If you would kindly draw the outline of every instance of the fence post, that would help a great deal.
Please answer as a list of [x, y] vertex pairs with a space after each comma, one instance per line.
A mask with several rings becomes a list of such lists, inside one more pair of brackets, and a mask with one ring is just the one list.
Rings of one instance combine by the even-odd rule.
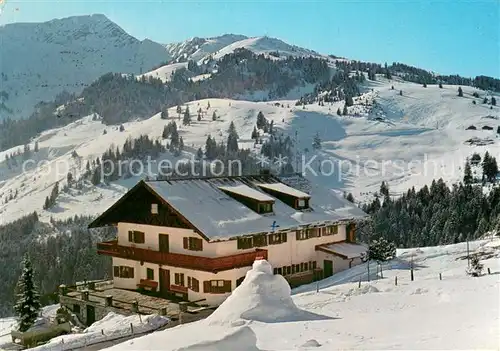
[[360, 276], [358, 284], [358, 288], [362, 287], [361, 286], [361, 278]]
[[490, 268], [489, 267], [487, 268], [488, 274], [491, 274]]
[[106, 295], [105, 298], [105, 306], [108, 307], [112, 307], [113, 303], [113, 296], [111, 295]]
[[440, 271], [439, 275], [439, 279], [442, 280], [442, 274]]
[[397, 286], [397, 276], [395, 276], [395, 286]]
[[131, 334], [133, 335], [134, 334], [133, 325], [134, 324], [130, 323]]
[[380, 268], [380, 273], [382, 280], [383, 278], [383, 267], [381, 263]]
[[101, 329], [101, 333], [104, 337], [104, 331], [105, 330]]
[[411, 281], [414, 281], [414, 276], [413, 267], [411, 270]]

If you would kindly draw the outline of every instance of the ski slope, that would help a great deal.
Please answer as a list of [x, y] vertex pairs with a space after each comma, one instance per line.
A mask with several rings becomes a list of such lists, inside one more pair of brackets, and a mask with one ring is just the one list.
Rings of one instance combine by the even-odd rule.
[[[483, 264], [494, 273], [476, 278], [465, 275], [467, 264], [465, 244], [413, 249], [398, 252], [398, 258], [390, 263], [376, 280], [351, 283], [322, 287], [318, 293], [315, 289], [291, 296], [290, 289], [282, 277], [273, 274], [266, 261], [256, 261], [243, 282], [223, 304], [207, 319], [137, 338], [115, 346], [107, 350], [177, 350], [190, 351], [243, 350], [247, 351], [268, 350], [313, 350], [362, 349], [497, 349], [499, 344], [500, 310], [498, 296], [500, 284], [500, 241], [498, 237], [471, 243], [471, 252], [481, 254]], [[409, 260], [412, 256], [415, 264], [415, 280], [411, 282], [408, 268]], [[398, 285], [393, 284], [397, 275]]]
[[[56, 207], [48, 211], [42, 210], [42, 205], [57, 180], [62, 188], [66, 182], [66, 175], [70, 171], [76, 179], [85, 169], [87, 161], [99, 157], [111, 146], [121, 148], [128, 137], [136, 138], [146, 133], [152, 139], [161, 139], [163, 127], [171, 121], [176, 121], [186, 149], [178, 159], [168, 152], [160, 157], [174, 162], [191, 158], [200, 147], [204, 149], [208, 134], [218, 142], [226, 141], [228, 127], [233, 121], [240, 137], [238, 146], [259, 155], [261, 145], [256, 145], [251, 138], [258, 112], [262, 111], [268, 121], [272, 121], [277, 135], [290, 136], [295, 142], [295, 152], [300, 156], [292, 164], [314, 183], [337, 190], [351, 192], [357, 201], [369, 201], [378, 190], [382, 181], [388, 182], [392, 196], [397, 196], [414, 186], [418, 188], [441, 177], [450, 185], [462, 179], [465, 159], [476, 152], [483, 156], [486, 151], [495, 156], [499, 153], [499, 140], [496, 133], [500, 115], [499, 107], [482, 104], [482, 98], [488, 93], [469, 87], [463, 87], [464, 97], [457, 97], [457, 86], [444, 86], [442, 90], [432, 84], [425, 88], [420, 85], [396, 80], [388, 81], [380, 76], [377, 81], [367, 83], [366, 92], [356, 99], [347, 116], [337, 116], [337, 109], [343, 109], [343, 101], [325, 105], [311, 104], [303, 108], [295, 105], [295, 100], [272, 102], [255, 102], [242, 100], [208, 99], [188, 103], [192, 121], [190, 126], [183, 126], [175, 108], [169, 109], [169, 120], [162, 120], [159, 113], [148, 119], [124, 124], [125, 131], [120, 132], [118, 126], [106, 126], [89, 116], [64, 127], [44, 132], [30, 144], [32, 151], [36, 140], [39, 144], [40, 151], [33, 156], [34, 163], [23, 172], [21, 167], [9, 169], [4, 161], [7, 155], [24, 148], [19, 146], [0, 153], [0, 223], [6, 223], [36, 210], [43, 221], [52, 218], [67, 218], [78, 214], [95, 215], [101, 213], [137, 182], [138, 178], [124, 179], [107, 185], [95, 186], [84, 184], [78, 189], [72, 188], [58, 196]], [[469, 145], [464, 142], [473, 137], [492, 140], [489, 145]], [[317, 132], [321, 140], [321, 149], [313, 150], [312, 141]], [[472, 104], [473, 92], [478, 92], [481, 98], [475, 98], [477, 105]], [[203, 119], [197, 122], [197, 111], [202, 108]], [[17, 191], [17, 198], [4, 202]], [[480, 175], [479, 167], [472, 167], [475, 174]], [[478, 130], [465, 130], [470, 125], [476, 126]], [[72, 157], [73, 150], [79, 155], [77, 159]], [[260, 131], [264, 141], [269, 137]], [[481, 130], [487, 125], [494, 130]], [[213, 122], [212, 117], [214, 112], [218, 118]]]

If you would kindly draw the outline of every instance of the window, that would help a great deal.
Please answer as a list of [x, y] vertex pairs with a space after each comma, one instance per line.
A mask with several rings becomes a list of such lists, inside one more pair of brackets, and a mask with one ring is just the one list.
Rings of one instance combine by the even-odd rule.
[[184, 286], [184, 274], [182, 273], [175, 273], [175, 277], [174, 282], [175, 280], [175, 285]]
[[280, 244], [286, 242], [287, 242], [287, 233], [275, 233], [269, 235], [269, 244]]
[[272, 207], [272, 203], [259, 203], [258, 206], [258, 213], [268, 213], [273, 212]]
[[73, 311], [75, 314], [79, 314], [80, 312], [80, 305], [76, 304], [73, 304]]
[[196, 278], [190, 277], [188, 277], [188, 288], [196, 292], [199, 292], [199, 282]]
[[300, 272], [303, 272], [304, 270], [304, 263], [300, 263]]
[[289, 275], [291, 274], [291, 266], [287, 266], [286, 269], [286, 274]]
[[253, 247], [253, 238], [251, 237], [238, 237], [237, 240], [237, 248], [240, 249], [249, 249]]
[[330, 235], [334, 235], [338, 233], [338, 226], [336, 225], [332, 226], [330, 226], [321, 228], [321, 235], [324, 236]]
[[231, 281], [229, 280], [213, 280], [209, 281], [204, 281], [204, 293], [222, 294], [231, 292]]
[[301, 265], [297, 264], [295, 266], [295, 273], [299, 273], [300, 271], [300, 266]]
[[263, 234], [259, 234], [261, 235], [254, 235], [253, 239], [253, 243], [255, 247], [258, 247], [267, 246], [267, 235]]
[[158, 204], [151, 204], [151, 213], [154, 214], [158, 214]]
[[303, 209], [308, 207], [307, 204], [306, 200], [304, 199], [298, 199], [297, 202], [297, 209]]
[[121, 266], [114, 266], [113, 269], [113, 276], [119, 278], [134, 278], [134, 269], [133, 267]]
[[273, 271], [274, 274], [277, 274], [278, 273], [277, 268], [274, 268]]
[[150, 268], [147, 268], [146, 273], [147, 279], [150, 280], [154, 280], [154, 270]]
[[295, 274], [296, 270], [295, 269], [295, 265], [292, 265], [291, 268], [291, 273], [294, 274]]
[[318, 262], [314, 261], [312, 263], [312, 268], [313, 270], [317, 268], [317, 263]]
[[184, 249], [195, 251], [202, 251], [203, 249], [203, 243], [202, 239], [197, 238], [193, 237], [184, 237], [183, 240], [183, 245]]
[[128, 231], [128, 240], [129, 242], [138, 243], [144, 243], [145, 241], [145, 236], [144, 232], [136, 231]]
[[280, 267], [278, 268], [277, 269], [277, 274], [282, 275], [282, 268]]
[[308, 271], [309, 270], [309, 266], [308, 262], [305, 262], [304, 265], [304, 271]]
[[319, 228], [307, 228], [309, 229], [301, 230], [297, 230], [296, 233], [296, 240], [305, 240], [310, 238], [319, 237], [320, 235], [320, 233]]

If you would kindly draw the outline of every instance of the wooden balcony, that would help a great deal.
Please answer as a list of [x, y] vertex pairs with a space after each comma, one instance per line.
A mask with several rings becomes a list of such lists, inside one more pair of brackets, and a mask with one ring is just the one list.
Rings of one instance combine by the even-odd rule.
[[104, 255], [137, 261], [147, 262], [169, 266], [196, 270], [216, 273], [216, 272], [251, 266], [257, 258], [267, 259], [269, 253], [264, 249], [256, 249], [255, 251], [214, 258], [174, 253], [169, 253], [133, 247], [118, 245], [117, 240], [107, 242], [97, 243], [97, 250], [98, 254]]

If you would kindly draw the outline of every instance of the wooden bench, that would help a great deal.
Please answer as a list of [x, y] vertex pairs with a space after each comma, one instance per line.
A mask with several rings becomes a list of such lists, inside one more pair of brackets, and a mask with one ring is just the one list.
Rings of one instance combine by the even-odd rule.
[[141, 279], [139, 284], [137, 284], [137, 287], [140, 289], [148, 290], [153, 292], [157, 292], [156, 291], [158, 287], [158, 282], [146, 279]]

